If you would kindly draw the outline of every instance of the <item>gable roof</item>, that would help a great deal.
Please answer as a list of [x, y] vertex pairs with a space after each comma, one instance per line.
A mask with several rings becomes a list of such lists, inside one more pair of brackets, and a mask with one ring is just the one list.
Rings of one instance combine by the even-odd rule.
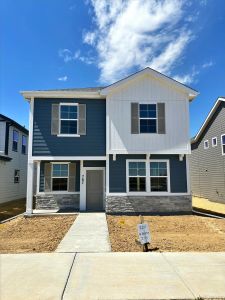
[[28, 135], [29, 133], [29, 131], [24, 127], [12, 119], [2, 114], [0, 114], [0, 121], [5, 121], [9, 123], [11, 123], [9, 124], [15, 127], [24, 133]]
[[77, 88], [59, 89], [47, 90], [25, 91], [20, 92], [24, 97], [24, 98], [29, 100], [33, 97], [39, 98], [56, 97], [63, 97], [65, 96], [69, 98], [79, 97], [83, 98], [87, 97], [92, 98], [105, 98], [106, 95], [115, 88], [116, 88], [136, 78], [145, 74], [148, 74], [154, 77], [167, 82], [171, 84], [175, 87], [179, 89], [188, 94], [189, 100], [193, 100], [199, 93], [195, 90], [186, 85], [183, 84], [159, 72], [148, 67], [116, 82], [105, 87], [100, 86], [100, 87]]
[[214, 105], [206, 118], [198, 132], [195, 137], [191, 139], [191, 143], [194, 143], [198, 141], [202, 134], [204, 130], [213, 116], [217, 110], [221, 102], [225, 102], [225, 97], [218, 97]]
[[112, 84], [102, 89], [101, 92], [102, 95], [106, 95], [114, 89], [140, 76], [147, 74], [152, 76], [156, 78], [167, 82], [171, 84], [177, 88], [184, 91], [184, 92], [188, 93], [189, 99], [189, 100], [193, 100], [199, 93], [199, 92], [186, 85], [181, 83], [176, 80], [161, 73], [149, 67], [146, 67], [146, 68], [131, 75]]

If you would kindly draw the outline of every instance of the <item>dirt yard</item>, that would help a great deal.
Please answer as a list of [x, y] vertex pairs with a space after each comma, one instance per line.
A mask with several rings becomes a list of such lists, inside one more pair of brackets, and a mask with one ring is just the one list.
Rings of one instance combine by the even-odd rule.
[[25, 197], [24, 199], [22, 199], [11, 201], [4, 203], [0, 204], [0, 222], [4, 220], [12, 217], [22, 213], [25, 212], [26, 201]]
[[65, 216], [42, 216], [26, 218], [24, 217], [19, 217], [6, 223], [0, 224], [0, 253], [14, 253], [37, 252], [50, 252], [55, 250], [59, 243], [67, 232], [77, 216], [71, 215]]
[[[148, 222], [152, 239], [152, 242], [149, 248], [153, 251], [166, 251], [170, 252], [183, 251], [203, 251], [207, 252], [214, 251], [225, 251], [225, 219], [219, 219], [196, 216], [145, 216], [143, 221]], [[138, 241], [137, 226], [139, 222], [139, 217], [135, 216], [107, 216], [112, 251], [117, 252], [138, 252], [143, 250]]]

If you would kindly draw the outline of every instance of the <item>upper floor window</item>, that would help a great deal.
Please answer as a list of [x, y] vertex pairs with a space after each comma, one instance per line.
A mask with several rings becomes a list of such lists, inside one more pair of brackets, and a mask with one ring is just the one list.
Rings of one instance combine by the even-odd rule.
[[140, 104], [139, 107], [139, 111], [140, 129], [140, 133], [156, 133], [157, 131], [157, 108], [156, 104]]
[[221, 143], [222, 151], [222, 155], [225, 155], [225, 134], [223, 135], [221, 135]]
[[217, 137], [213, 137], [212, 140], [212, 147], [216, 147], [217, 145]]
[[208, 149], [209, 147], [209, 142], [210, 141], [206, 140], [204, 142], [204, 149]]
[[78, 106], [77, 104], [73, 104], [67, 105], [64, 104], [60, 105], [60, 134], [78, 134]]
[[14, 151], [18, 151], [18, 146], [19, 136], [19, 132], [17, 130], [13, 130], [13, 137], [12, 150]]
[[23, 135], [22, 136], [22, 154], [26, 154], [27, 142], [27, 137]]
[[69, 176], [68, 163], [56, 163], [52, 164], [52, 190], [55, 191], [67, 191], [68, 189], [68, 178]]

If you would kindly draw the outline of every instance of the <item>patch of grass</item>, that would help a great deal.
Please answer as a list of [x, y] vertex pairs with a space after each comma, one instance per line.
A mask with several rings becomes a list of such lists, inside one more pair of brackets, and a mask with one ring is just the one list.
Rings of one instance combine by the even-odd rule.
[[25, 212], [26, 206], [26, 200], [24, 197], [23, 199], [15, 200], [0, 204], [0, 222], [9, 218], [13, 217], [22, 213]]

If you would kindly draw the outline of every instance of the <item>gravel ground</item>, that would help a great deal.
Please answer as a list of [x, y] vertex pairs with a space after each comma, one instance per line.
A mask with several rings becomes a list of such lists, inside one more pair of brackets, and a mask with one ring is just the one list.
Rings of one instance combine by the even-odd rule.
[[24, 198], [25, 199], [21, 199], [7, 202], [0, 204], [0, 221], [2, 221], [17, 215], [22, 213], [25, 212], [26, 208], [26, 199]]
[[27, 218], [23, 217], [19, 217], [6, 223], [0, 224], [0, 253], [15, 253], [38, 252], [50, 252], [54, 251], [75, 220], [76, 216], [72, 215], [65, 216], [53, 216], [33, 217]]
[[[197, 216], [144, 216], [144, 221], [148, 223], [149, 225], [152, 241], [149, 247], [152, 251], [166, 251], [170, 252], [189, 251], [201, 251], [210, 252], [225, 251], [225, 219], [219, 219]], [[138, 216], [107, 216], [107, 220], [109, 229], [112, 251], [117, 252], [138, 252], [143, 250], [138, 241], [137, 226], [140, 219]]]

